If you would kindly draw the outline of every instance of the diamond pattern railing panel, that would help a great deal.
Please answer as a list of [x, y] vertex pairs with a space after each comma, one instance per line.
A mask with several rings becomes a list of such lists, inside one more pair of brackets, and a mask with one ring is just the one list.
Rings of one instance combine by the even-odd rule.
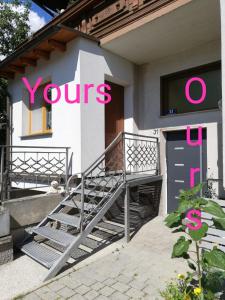
[[145, 139], [147, 138], [136, 138], [134, 139], [130, 138], [126, 138], [125, 140], [126, 154], [126, 159], [127, 163], [126, 167], [126, 171], [132, 173], [146, 172], [150, 171], [157, 172], [158, 166], [158, 144], [157, 140], [152, 140], [151, 138]]
[[[6, 188], [9, 195], [12, 185], [21, 189], [35, 189], [41, 187], [45, 187], [50, 185], [51, 181], [55, 180], [62, 184], [66, 184], [68, 173], [68, 148], [46, 147], [36, 147], [28, 146], [24, 147], [14, 146], [9, 147], [3, 146], [1, 151], [2, 155], [1, 164], [1, 192], [6, 195]], [[4, 185], [4, 191], [2, 190]]]

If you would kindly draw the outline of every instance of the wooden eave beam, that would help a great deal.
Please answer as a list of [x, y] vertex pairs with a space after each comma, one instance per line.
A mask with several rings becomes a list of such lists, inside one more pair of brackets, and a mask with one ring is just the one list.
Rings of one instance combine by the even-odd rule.
[[1, 71], [0, 72], [0, 77], [8, 79], [14, 79], [15, 75], [13, 72]]
[[18, 66], [14, 65], [10, 64], [12, 65], [9, 65], [9, 69], [14, 70], [12, 71], [22, 74], [26, 73], [25, 72], [25, 68], [23, 67]]
[[25, 57], [21, 57], [23, 58], [20, 58], [20, 60], [23, 64], [33, 66], [33, 67], [37, 66], [37, 60]]
[[33, 52], [34, 54], [46, 60], [49, 60], [50, 58], [50, 52], [39, 49], [34, 49]]
[[49, 40], [48, 41], [49, 45], [53, 47], [53, 48], [62, 52], [65, 52], [66, 50], [66, 43], [64, 43], [51, 39]]

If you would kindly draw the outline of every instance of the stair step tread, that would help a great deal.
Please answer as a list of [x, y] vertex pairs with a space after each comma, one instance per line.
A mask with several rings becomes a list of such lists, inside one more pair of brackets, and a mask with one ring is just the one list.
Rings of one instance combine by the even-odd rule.
[[64, 231], [55, 229], [48, 226], [42, 226], [44, 227], [39, 227], [34, 229], [33, 232], [39, 235], [55, 242], [65, 247], [68, 247], [77, 237], [70, 234]]
[[120, 226], [118, 226], [114, 224], [103, 222], [99, 222], [97, 225], [97, 227], [100, 229], [101, 228], [116, 232], [117, 233], [119, 233], [124, 232], [124, 228]]
[[[101, 198], [105, 197], [111, 193], [106, 192], [106, 191], [104, 192], [96, 190], [84, 189], [84, 194], [88, 196], [96, 197], [100, 197]], [[82, 194], [82, 190], [81, 189], [77, 189], [79, 190], [76, 190], [77, 195], [78, 194]]]
[[[149, 207], [146, 205], [130, 205], [130, 210], [137, 211], [137, 212], [141, 212], [146, 210], [146, 207]], [[122, 209], [125, 209], [125, 206], [122, 206]]]
[[108, 188], [109, 189], [113, 187], [114, 187], [117, 182], [118, 181], [111, 179], [113, 180], [107, 180], [107, 182], [104, 180], [100, 179], [96, 179], [92, 180], [88, 179], [85, 181], [86, 185], [87, 185], [91, 187], [95, 186], [100, 187]]
[[52, 250], [34, 241], [31, 242], [26, 244], [21, 248], [21, 251], [36, 261], [43, 265], [47, 268], [50, 269], [55, 262], [60, 258], [60, 254], [59, 254]]
[[[75, 207], [73, 208], [78, 207], [80, 210], [81, 208], [81, 202], [76, 200], [77, 201], [72, 200], [68, 200], [64, 202], [61, 204], [66, 205], [71, 207]], [[87, 211], [94, 210], [92, 209], [96, 208], [97, 205], [90, 203], [84, 203], [84, 210]]]
[[87, 237], [87, 238], [83, 240], [81, 244], [93, 250], [93, 249], [97, 249], [99, 247], [100, 243], [100, 242], [93, 239]]
[[61, 222], [61, 223], [75, 227], [77, 227], [78, 228], [80, 223], [80, 219], [79, 215], [70, 215], [63, 213], [55, 213], [48, 216], [48, 217], [53, 220]]

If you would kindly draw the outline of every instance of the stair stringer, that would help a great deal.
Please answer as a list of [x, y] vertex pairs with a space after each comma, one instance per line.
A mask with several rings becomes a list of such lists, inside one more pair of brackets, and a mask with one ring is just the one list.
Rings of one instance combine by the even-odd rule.
[[68, 200], [74, 196], [75, 193], [76, 195], [76, 190], [78, 190], [81, 186], [81, 184], [79, 184], [76, 188], [71, 191], [69, 195], [68, 195], [61, 201], [60, 202], [44, 219], [34, 228], [38, 228], [42, 226], [46, 225], [46, 224], [48, 221], [48, 216], [54, 213], [56, 213], [62, 209], [62, 203], [66, 202]]
[[111, 196], [106, 203], [94, 218], [92, 219], [83, 232], [80, 233], [78, 238], [75, 242], [70, 245], [62, 255], [55, 263], [51, 268], [48, 273], [46, 277], [45, 276], [44, 281], [48, 280], [56, 276], [58, 273], [66, 263], [71, 256], [71, 255], [79, 246], [82, 242], [91, 232], [95, 226], [96, 226], [106, 213], [111, 207], [123, 191], [125, 187], [125, 183], [122, 183], [117, 189]]

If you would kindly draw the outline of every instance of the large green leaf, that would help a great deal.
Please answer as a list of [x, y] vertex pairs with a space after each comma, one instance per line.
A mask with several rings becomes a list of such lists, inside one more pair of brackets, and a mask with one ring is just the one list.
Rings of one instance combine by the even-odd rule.
[[192, 208], [192, 201], [186, 200], [179, 200], [178, 212], [180, 213], [184, 213], [185, 212], [191, 208]]
[[196, 198], [195, 202], [200, 206], [205, 205], [207, 205], [209, 200], [207, 200], [203, 198]]
[[225, 276], [225, 272], [217, 269], [213, 270], [213, 268], [211, 268], [208, 272], [204, 272], [203, 275], [202, 279], [202, 283], [204, 290], [209, 290], [215, 294], [215, 293], [222, 292], [224, 288]]
[[201, 228], [197, 230], [193, 230], [189, 229], [188, 232], [189, 230], [189, 234], [194, 241], [200, 241], [206, 234], [208, 230], [208, 225], [206, 223], [202, 223], [202, 227]]
[[186, 253], [187, 255], [188, 248], [189, 250], [189, 246], [191, 242], [192, 241], [186, 240], [184, 236], [181, 236], [176, 243], [173, 248], [172, 257], [172, 258], [179, 257], [183, 257]]
[[170, 214], [166, 217], [165, 222], [167, 227], [171, 228], [179, 226], [181, 223], [181, 214], [177, 212], [174, 212]]
[[192, 270], [196, 271], [197, 268], [196, 267], [192, 262], [188, 260], [188, 265]]
[[219, 219], [213, 218], [213, 222], [216, 228], [221, 230], [225, 230], [225, 219], [220, 219], [222, 218]]
[[181, 190], [179, 196], [179, 198], [181, 201], [186, 200], [188, 201], [193, 200], [197, 197], [196, 196], [201, 190], [203, 186], [203, 184], [198, 184], [200, 185], [197, 185], [191, 189], [187, 190]]
[[225, 218], [225, 214], [223, 210], [220, 205], [215, 202], [211, 200], [209, 200], [207, 204], [204, 206], [202, 208], [203, 211], [219, 218]]
[[214, 249], [208, 252], [205, 252], [203, 255], [204, 261], [206, 261], [209, 265], [209, 266], [218, 268], [224, 270], [225, 270], [225, 253], [223, 251], [214, 248]]

